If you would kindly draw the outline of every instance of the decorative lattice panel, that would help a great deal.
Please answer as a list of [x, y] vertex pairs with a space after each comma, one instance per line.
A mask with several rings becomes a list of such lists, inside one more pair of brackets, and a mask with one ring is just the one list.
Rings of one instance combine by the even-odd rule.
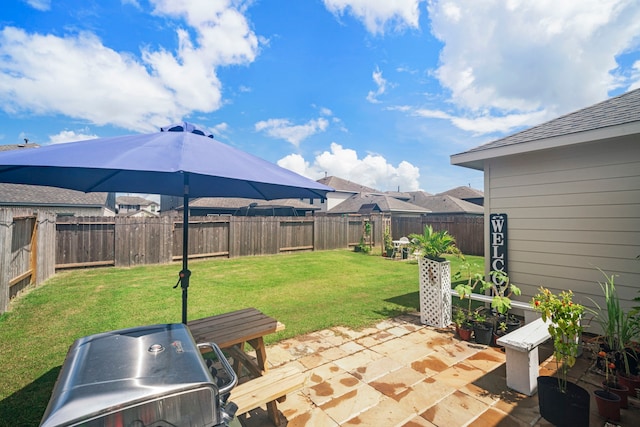
[[419, 264], [420, 286], [420, 313], [421, 323], [431, 326], [443, 328], [448, 326], [451, 322], [451, 311], [452, 307], [451, 292], [451, 280], [450, 265], [449, 261], [439, 262], [420, 257]]

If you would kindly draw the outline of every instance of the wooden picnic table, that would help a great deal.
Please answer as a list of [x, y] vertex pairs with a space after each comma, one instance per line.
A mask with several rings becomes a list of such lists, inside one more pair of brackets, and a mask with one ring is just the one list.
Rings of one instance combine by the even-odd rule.
[[[241, 366], [245, 366], [254, 378], [262, 376], [268, 372], [266, 351], [263, 336], [285, 329], [284, 325], [273, 318], [266, 315], [254, 307], [190, 321], [187, 324], [197, 344], [213, 342], [232, 356], [234, 361], [233, 367], [239, 379], [241, 375]], [[274, 424], [279, 425], [279, 418], [275, 401], [267, 402], [268, 413]], [[249, 344], [255, 350], [256, 356], [255, 361], [245, 353], [245, 343]]]

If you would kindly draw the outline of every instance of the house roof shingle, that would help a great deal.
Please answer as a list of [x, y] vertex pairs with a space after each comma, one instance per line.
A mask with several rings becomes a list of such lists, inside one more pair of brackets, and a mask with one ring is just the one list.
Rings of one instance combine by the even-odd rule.
[[440, 194], [438, 195], [430, 196], [424, 199], [420, 202], [420, 206], [430, 210], [433, 213], [461, 213], [484, 214], [484, 209], [483, 207], [473, 203], [465, 201], [453, 196], [445, 194]]
[[460, 186], [441, 193], [436, 194], [439, 195], [447, 195], [452, 196], [459, 199], [466, 200], [464, 199], [484, 198], [484, 193], [480, 190], [475, 189], [467, 186]]
[[81, 206], [102, 207], [107, 206], [108, 193], [102, 192], [84, 193], [84, 192], [53, 187], [18, 184], [14, 184], [0, 183], [0, 205], [51, 206]]
[[606, 100], [596, 104], [565, 115], [506, 137], [481, 145], [468, 151], [471, 152], [554, 137], [560, 136], [640, 121], [640, 88]]
[[246, 207], [253, 203], [261, 207], [290, 207], [298, 209], [319, 210], [320, 208], [297, 198], [289, 199], [264, 200], [260, 199], [235, 198], [199, 198], [189, 203], [190, 208], [218, 208], [237, 209]]
[[119, 205], [124, 205], [139, 206], [144, 207], [149, 206], [153, 204], [158, 204], [156, 202], [137, 196], [118, 196], [115, 202]]
[[340, 178], [333, 176], [329, 176], [316, 181], [320, 183], [328, 186], [333, 188], [337, 191], [359, 193], [381, 193], [380, 191]]
[[605, 138], [611, 138], [640, 133], [640, 89], [636, 89], [593, 105], [519, 132], [451, 156], [451, 163], [479, 170], [484, 170], [484, 160], [497, 157], [582, 143]]
[[[429, 210], [419, 206], [399, 200], [388, 195], [365, 193], [359, 193], [352, 196], [328, 211], [329, 214], [354, 213], [360, 212], [363, 205], [375, 205], [379, 208], [380, 212], [417, 213], [415, 214], [429, 213]], [[366, 208], [370, 209], [371, 207]]]

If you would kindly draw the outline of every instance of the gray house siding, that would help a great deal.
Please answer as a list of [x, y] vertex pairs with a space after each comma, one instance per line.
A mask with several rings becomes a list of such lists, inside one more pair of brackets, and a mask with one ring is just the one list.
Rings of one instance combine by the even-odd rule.
[[[621, 137], [499, 157], [484, 159], [485, 187], [485, 213], [508, 213], [508, 268], [511, 279], [522, 288], [523, 294], [519, 299], [529, 301], [541, 285], [553, 290], [572, 289], [580, 302], [590, 305], [589, 297], [603, 304], [602, 293], [597, 282], [605, 279], [597, 268], [616, 275], [616, 283], [624, 308], [632, 307], [632, 298], [639, 296], [640, 280], [640, 242], [640, 135]], [[485, 253], [490, 254], [490, 239], [485, 239]], [[489, 224], [485, 220], [485, 236], [489, 236]]]

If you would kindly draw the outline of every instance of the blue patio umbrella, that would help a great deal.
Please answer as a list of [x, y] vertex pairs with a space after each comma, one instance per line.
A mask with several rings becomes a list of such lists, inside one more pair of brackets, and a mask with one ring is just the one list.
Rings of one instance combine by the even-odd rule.
[[287, 198], [322, 199], [333, 189], [245, 152], [215, 140], [212, 135], [187, 122], [166, 126], [156, 133], [123, 136], [52, 145], [25, 150], [0, 152], [0, 182], [50, 186], [89, 192], [128, 192], [162, 194], [183, 197], [184, 212], [182, 269], [179, 274], [179, 283], [182, 289], [182, 323], [187, 323], [187, 304], [190, 273], [188, 269], [188, 224], [189, 198], [200, 197], [238, 197], [269, 200]]

